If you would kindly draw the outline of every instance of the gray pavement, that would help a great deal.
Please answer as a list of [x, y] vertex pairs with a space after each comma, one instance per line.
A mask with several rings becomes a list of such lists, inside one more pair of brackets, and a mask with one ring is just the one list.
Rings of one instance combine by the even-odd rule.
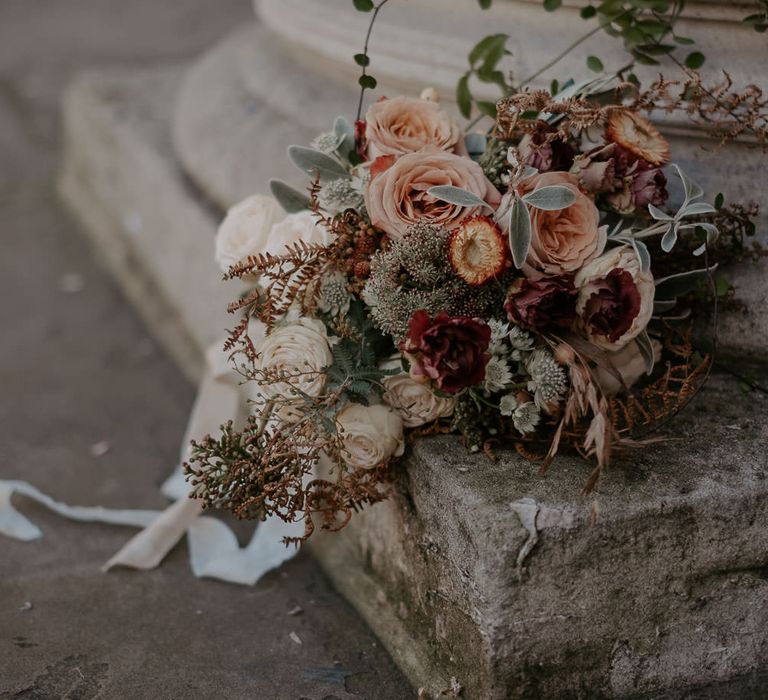
[[[174, 462], [194, 391], [151, 339], [56, 200], [53, 186], [59, 146], [58, 103], [65, 84], [80, 69], [96, 65], [141, 65], [187, 59], [252, 15], [249, 0], [181, 0], [169, 4], [140, 0], [2, 0], [0, 14], [0, 478], [26, 479], [56, 498], [73, 504], [162, 508], [157, 488]], [[162, 567], [147, 574], [123, 570], [101, 575], [99, 567], [133, 532], [124, 528], [70, 523], [21, 498], [17, 504], [45, 532], [45, 539], [27, 544], [0, 538], [0, 698], [48, 699], [69, 698], [244, 698], [259, 699], [408, 698], [414, 693], [365, 624], [331, 588], [312, 558], [301, 555], [251, 589], [192, 577], [184, 545], [175, 549]]]

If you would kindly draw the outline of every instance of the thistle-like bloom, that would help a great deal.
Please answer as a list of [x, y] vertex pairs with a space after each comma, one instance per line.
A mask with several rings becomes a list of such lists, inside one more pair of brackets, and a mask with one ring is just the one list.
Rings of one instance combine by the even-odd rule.
[[534, 339], [529, 333], [518, 326], [513, 326], [509, 332], [508, 339], [513, 349], [512, 358], [518, 361], [523, 359], [526, 354], [532, 352], [534, 347]]
[[349, 309], [350, 303], [352, 298], [348, 288], [348, 282], [346, 277], [341, 271], [335, 271], [325, 275], [321, 278], [319, 291], [318, 306], [319, 310], [332, 316], [338, 316], [345, 315]]
[[483, 386], [486, 391], [493, 393], [502, 391], [514, 380], [507, 361], [497, 356], [493, 356], [488, 362], [485, 368], [485, 378]]
[[334, 153], [339, 146], [339, 138], [334, 132], [323, 132], [314, 139], [311, 143], [311, 147], [328, 155]]
[[355, 209], [359, 210], [363, 205], [363, 198], [362, 191], [356, 188], [353, 180], [341, 178], [329, 182], [323, 185], [318, 194], [318, 203], [322, 209], [332, 215], [339, 213], [347, 209]]
[[491, 319], [486, 321], [491, 329], [491, 338], [489, 348], [489, 352], [494, 355], [501, 356], [506, 356], [509, 352], [507, 342], [510, 331], [510, 327], [508, 323], [495, 319]]
[[536, 406], [542, 410], [548, 410], [564, 398], [568, 386], [565, 370], [557, 362], [551, 352], [540, 347], [534, 351], [526, 361], [526, 367], [530, 376], [527, 389], [533, 393]]
[[533, 402], [520, 402], [515, 394], [507, 394], [500, 399], [500, 411], [502, 415], [512, 417], [513, 424], [516, 430], [524, 435], [535, 431], [536, 427], [540, 421], [540, 415], [539, 410]]

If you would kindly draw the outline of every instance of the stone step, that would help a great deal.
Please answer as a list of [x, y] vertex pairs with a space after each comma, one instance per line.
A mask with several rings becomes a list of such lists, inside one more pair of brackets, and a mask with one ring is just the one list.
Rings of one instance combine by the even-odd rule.
[[[741, 393], [735, 381], [719, 375], [694, 405], [670, 427], [676, 440], [633, 453], [625, 464], [611, 468], [593, 498], [578, 497], [590, 467], [576, 458], [558, 458], [546, 479], [537, 476], [533, 466], [504, 451], [496, 463], [466, 453], [454, 438], [425, 439], [414, 446], [397, 498], [364, 511], [342, 534], [318, 537], [311, 548], [335, 584], [358, 609], [415, 684], [439, 691], [456, 676], [469, 698], [545, 697], [690, 697], [688, 688], [705, 685], [721, 689], [713, 697], [750, 698], [768, 664], [768, 488], [766, 402], [763, 395]], [[66, 154], [60, 188], [124, 290], [190, 377], [199, 371], [202, 351], [231, 321], [223, 311], [232, 292], [212, 262], [211, 245], [217, 214], [188, 183], [171, 149], [170, 117], [181, 74], [176, 66], [147, 71], [91, 73], [77, 81], [65, 101]]]

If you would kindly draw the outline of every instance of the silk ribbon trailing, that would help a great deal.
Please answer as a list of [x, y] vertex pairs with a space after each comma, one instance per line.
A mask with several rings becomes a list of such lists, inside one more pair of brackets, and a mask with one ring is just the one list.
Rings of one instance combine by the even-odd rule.
[[[286, 523], [278, 518], [269, 518], [258, 525], [249, 543], [241, 548], [233, 531], [220, 520], [202, 515], [201, 501], [189, 497], [189, 488], [179, 466], [161, 488], [162, 493], [174, 502], [163, 511], [110, 509], [99, 506], [70, 506], [56, 501], [24, 481], [0, 480], [0, 534], [24, 541], [42, 538], [43, 532], [12, 505], [12, 495], [17, 494], [31, 499], [64, 517], [81, 522], [97, 522], [143, 528], [103, 566], [105, 571], [117, 565], [148, 570], [159, 565], [168, 553], [186, 533], [188, 541], [191, 568], [196, 577], [210, 577], [245, 585], [253, 585], [266, 573], [294, 556], [297, 550], [282, 543], [283, 538], [303, 535], [304, 528], [301, 523]], [[182, 443], [181, 462], [187, 461], [190, 439], [217, 432], [220, 425], [230, 419], [237, 421], [246, 409], [238, 387], [237, 377], [229, 368], [218, 344], [206, 354], [206, 368]]]

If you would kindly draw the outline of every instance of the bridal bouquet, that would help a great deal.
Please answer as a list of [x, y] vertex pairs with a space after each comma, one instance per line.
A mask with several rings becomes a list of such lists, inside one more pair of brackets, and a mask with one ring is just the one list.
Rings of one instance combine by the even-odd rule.
[[709, 371], [709, 358], [694, 351], [687, 316], [713, 298], [707, 289], [719, 228], [732, 228], [732, 212], [719, 201], [707, 203], [701, 188], [670, 160], [670, 146], [647, 116], [649, 106], [633, 85], [609, 85], [604, 78], [565, 86], [555, 94], [537, 90], [520, 92], [500, 101], [495, 126], [484, 133], [465, 133], [429, 89], [419, 97], [381, 98], [354, 124], [341, 117], [309, 146], [291, 146], [288, 155], [307, 177], [304, 191], [273, 180], [271, 196], [252, 196], [230, 210], [217, 233], [216, 257], [227, 278], [243, 280], [243, 294], [229, 309], [240, 318], [225, 346], [249, 396], [251, 411], [245, 426], [223, 425], [221, 434], [196, 441], [185, 469], [195, 497], [244, 517], [304, 521], [306, 539], [316, 527], [339, 530], [359, 507], [383, 499], [409, 442], [433, 433], [457, 433], [470, 451], [493, 455], [493, 447], [509, 445], [546, 468], [561, 448], [575, 450], [596, 465], [585, 487], [591, 490], [613, 452], [632, 445], [679, 410], [696, 392]]

